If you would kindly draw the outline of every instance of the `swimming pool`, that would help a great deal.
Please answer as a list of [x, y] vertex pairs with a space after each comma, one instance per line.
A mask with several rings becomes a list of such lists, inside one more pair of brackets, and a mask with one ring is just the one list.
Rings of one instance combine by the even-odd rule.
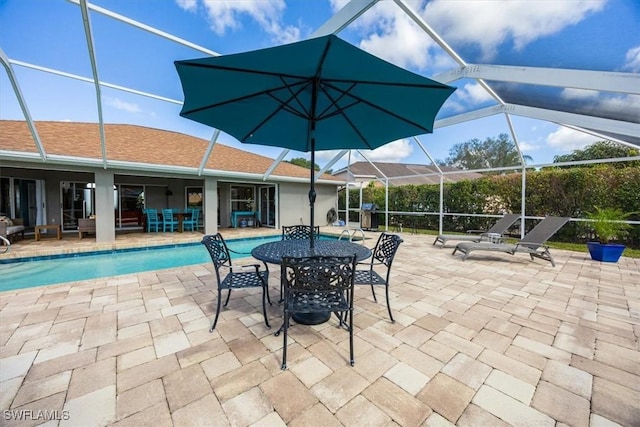
[[[62, 255], [56, 258], [48, 257], [37, 257], [25, 262], [0, 263], [0, 291], [4, 291], [105, 277], [212, 262], [203, 244], [193, 243], [152, 248], [142, 248], [97, 252], [85, 254]], [[232, 259], [250, 256], [250, 250], [260, 244], [280, 240], [280, 235], [241, 239], [231, 239], [226, 241], [229, 249], [242, 254], [231, 253]], [[332, 236], [320, 236], [321, 239], [332, 239]]]

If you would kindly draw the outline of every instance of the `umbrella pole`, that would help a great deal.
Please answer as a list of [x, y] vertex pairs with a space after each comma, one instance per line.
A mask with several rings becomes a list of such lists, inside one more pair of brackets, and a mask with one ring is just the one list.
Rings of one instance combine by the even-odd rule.
[[[316, 196], [315, 187], [315, 138], [313, 135], [313, 131], [312, 129], [311, 146], [311, 170], [310, 174], [311, 178], [310, 183], [309, 197], [310, 209], [310, 228], [311, 226], [310, 235], [311, 240], [310, 243], [310, 248], [313, 249], [314, 247], [315, 236], [314, 235], [314, 208]], [[311, 125], [314, 127], [314, 124]]]

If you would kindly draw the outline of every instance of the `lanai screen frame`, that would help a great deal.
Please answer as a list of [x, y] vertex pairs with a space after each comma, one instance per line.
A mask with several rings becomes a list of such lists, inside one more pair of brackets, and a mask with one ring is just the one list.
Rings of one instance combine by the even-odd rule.
[[[633, 122], [633, 112], [630, 120], [618, 120], [607, 114], [587, 115], [574, 111], [553, 110], [522, 104], [506, 103], [488, 81], [547, 86], [610, 92], [632, 95], [640, 95], [640, 74], [615, 72], [508, 66], [467, 63], [405, 0], [393, 0], [396, 5], [423, 31], [430, 37], [457, 63], [457, 67], [429, 78], [449, 84], [464, 78], [474, 79], [495, 99], [496, 105], [436, 120], [433, 130], [495, 115], [504, 115], [519, 156], [520, 164], [499, 168], [471, 170], [463, 172], [478, 172], [522, 170], [522, 214], [526, 214], [526, 168], [640, 160], [640, 157], [546, 164], [526, 164], [512, 121], [512, 115], [547, 121], [634, 148], [640, 147], [640, 118]], [[32, 136], [41, 160], [45, 165], [48, 159], [13, 68], [18, 66], [91, 83], [95, 89], [97, 110], [102, 152], [102, 167], [106, 169], [110, 167], [106, 154], [107, 141], [104, 133], [101, 87], [109, 88], [180, 105], [182, 101], [100, 81], [91, 24], [91, 13], [100, 14], [207, 55], [218, 56], [217, 52], [83, 0], [73, 0], [80, 9], [92, 73], [92, 77], [79, 76], [8, 58], [0, 47], [0, 61], [5, 69]], [[352, 0], [332, 16], [309, 37], [314, 37], [339, 33], [381, 0]], [[415, 142], [438, 170], [440, 177], [440, 210], [439, 231], [442, 232], [443, 216], [443, 190], [445, 172], [439, 169], [435, 161], [418, 138], [414, 137]], [[220, 134], [220, 130], [214, 129], [207, 149], [200, 163], [198, 176], [212, 174], [205, 167]], [[316, 173], [316, 180], [350, 151], [342, 150]], [[290, 151], [283, 150], [262, 177], [265, 181]], [[10, 158], [16, 154], [4, 153], [0, 149], [0, 158]], [[80, 158], [70, 160], [81, 166], [88, 165]], [[382, 181], [388, 187], [389, 178], [383, 175]], [[385, 222], [388, 230], [388, 208], [385, 207], [386, 217]], [[358, 153], [369, 162], [373, 164], [362, 152]], [[521, 221], [521, 233], [524, 233], [524, 221]], [[172, 167], [167, 165], [166, 170], [171, 173]]]

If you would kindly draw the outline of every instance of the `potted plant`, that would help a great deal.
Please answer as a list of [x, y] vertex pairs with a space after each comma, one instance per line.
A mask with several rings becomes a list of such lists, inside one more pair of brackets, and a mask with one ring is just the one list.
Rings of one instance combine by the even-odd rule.
[[587, 214], [587, 218], [591, 220], [591, 225], [596, 235], [597, 241], [589, 241], [587, 244], [592, 259], [604, 262], [617, 262], [625, 248], [624, 244], [611, 243], [620, 239], [627, 235], [631, 226], [623, 221], [629, 217], [633, 213], [625, 213], [621, 210], [616, 208], [601, 208], [596, 206], [595, 211]]

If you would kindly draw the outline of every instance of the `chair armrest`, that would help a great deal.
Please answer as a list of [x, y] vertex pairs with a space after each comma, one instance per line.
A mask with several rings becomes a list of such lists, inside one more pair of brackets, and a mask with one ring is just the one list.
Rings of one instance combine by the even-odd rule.
[[232, 271], [232, 273], [235, 268], [243, 269], [241, 270], [247, 270], [251, 269], [255, 270], [256, 273], [258, 273], [260, 268], [260, 264], [246, 264], [244, 265], [235, 265], [230, 268], [230, 271]]

